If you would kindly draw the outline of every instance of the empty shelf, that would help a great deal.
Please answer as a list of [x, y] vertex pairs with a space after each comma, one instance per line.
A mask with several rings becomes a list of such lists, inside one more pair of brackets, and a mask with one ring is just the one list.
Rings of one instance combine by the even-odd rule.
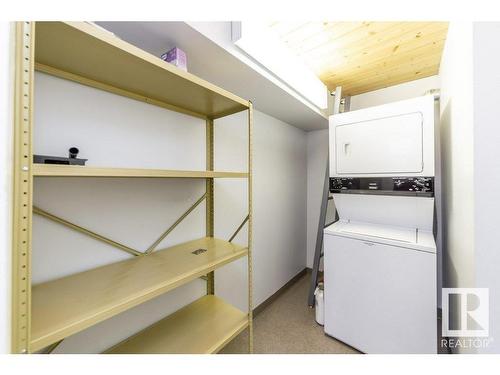
[[36, 22], [36, 47], [35, 51], [36, 69], [54, 75], [154, 104], [163, 105], [170, 109], [200, 117], [216, 118], [249, 109], [249, 102], [194, 75], [184, 71], [126, 42], [106, 31], [85, 22]]
[[157, 354], [161, 353], [182, 354], [201, 354], [216, 353], [221, 349], [232, 339], [248, 326], [248, 315], [213, 295], [207, 295], [181, 309], [110, 349], [105, 353], [116, 354]]
[[[221, 266], [248, 254], [247, 248], [219, 239], [206, 237], [157, 251], [147, 256], [140, 256], [48, 282], [33, 286], [32, 291], [32, 315], [30, 352], [33, 352], [144, 302], [208, 273]], [[200, 248], [207, 250], [196, 254], [192, 253]]]
[[132, 177], [155, 178], [247, 178], [249, 173], [243, 172], [206, 171], [173, 170], [151, 169], [110, 168], [66, 165], [42, 164], [33, 164], [33, 176], [72, 177]]

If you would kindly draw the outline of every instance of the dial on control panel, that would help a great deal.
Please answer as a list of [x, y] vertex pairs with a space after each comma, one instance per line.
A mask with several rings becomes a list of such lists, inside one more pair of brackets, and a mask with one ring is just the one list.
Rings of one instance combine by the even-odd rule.
[[429, 192], [433, 192], [433, 179], [429, 177], [405, 177], [401, 178], [393, 178], [393, 191], [404, 191]]

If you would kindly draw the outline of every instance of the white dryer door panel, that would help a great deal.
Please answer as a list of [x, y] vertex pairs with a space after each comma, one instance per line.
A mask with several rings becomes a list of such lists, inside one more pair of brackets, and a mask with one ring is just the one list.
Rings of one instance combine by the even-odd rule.
[[419, 112], [394, 116], [335, 126], [336, 172], [340, 175], [400, 173], [419, 173], [423, 171], [423, 115]]
[[437, 353], [437, 326], [436, 255], [425, 252], [331, 235], [325, 235], [324, 259], [325, 303], [325, 333], [338, 339], [366, 353]]

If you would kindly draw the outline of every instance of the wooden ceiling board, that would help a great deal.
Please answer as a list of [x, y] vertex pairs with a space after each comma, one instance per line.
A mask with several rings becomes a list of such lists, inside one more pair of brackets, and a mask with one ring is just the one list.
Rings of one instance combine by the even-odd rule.
[[390, 69], [381, 68], [380, 70], [369, 73], [356, 75], [350, 80], [337, 81], [339, 86], [347, 87], [357, 93], [362, 93], [375, 89], [389, 86], [395, 84], [402, 83], [426, 77], [431, 75], [435, 75], [439, 68], [439, 63], [435, 63], [436, 58], [431, 56], [415, 62], [405, 62], [403, 66]]
[[339, 86], [348, 87], [356, 91], [368, 92], [370, 88], [379, 86], [381, 81], [385, 83], [380, 86], [382, 87], [386, 87], [391, 84], [396, 84], [393, 82], [401, 83], [418, 79], [434, 74], [438, 64], [434, 65], [430, 65], [423, 69], [417, 69], [407, 72], [397, 69], [387, 72], [374, 74], [370, 77], [366, 77], [358, 80], [354, 79], [350, 81], [339, 82]]
[[[393, 58], [389, 59], [382, 57], [376, 60], [371, 61], [364, 65], [360, 65], [353, 67], [348, 65], [342, 66], [332, 74], [325, 74], [325, 76], [320, 76], [320, 79], [331, 80], [341, 83], [347, 78], [347, 80], [361, 80], [367, 76], [374, 74], [385, 73], [395, 69], [402, 71], [414, 70], [412, 68], [417, 68], [425, 67], [427, 63], [431, 63], [440, 58], [441, 52], [444, 46], [444, 41], [438, 41], [417, 49], [405, 52], [403, 51]], [[348, 73], [356, 71], [356, 76], [349, 76]]]
[[354, 95], [437, 74], [446, 38], [448, 26], [448, 22], [365, 22], [275, 22], [269, 26], [293, 52], [302, 59], [332, 91], [337, 86], [342, 86], [343, 95]]
[[[356, 95], [368, 92], [373, 91], [411, 81], [435, 75], [439, 71], [439, 66], [440, 65], [436, 64], [414, 72], [409, 71], [409, 73], [393, 75], [389, 74], [386, 76], [382, 76], [380, 80], [378, 80], [373, 83], [362, 82], [358, 84], [353, 84], [350, 88], [351, 92], [356, 92]], [[379, 82], [383, 82], [382, 84]]]
[[426, 34], [429, 38], [419, 39], [411, 43], [406, 40], [399, 38], [391, 43], [379, 43], [371, 47], [366, 47], [329, 61], [319, 67], [325, 74], [329, 73], [338, 74], [344, 70], [348, 70], [355, 66], [369, 66], [382, 60], [389, 61], [396, 60], [400, 60], [402, 56], [414, 54], [419, 54], [428, 47], [430, 54], [436, 45], [443, 45], [444, 39], [441, 32], [436, 32], [431, 34]]
[[436, 30], [435, 26], [429, 25], [425, 25], [414, 29], [396, 27], [386, 31], [376, 39], [376, 43], [367, 43], [363, 41], [342, 46], [340, 49], [346, 52], [342, 54], [336, 53], [332, 50], [326, 54], [314, 57], [316, 60], [318, 68], [326, 68], [327, 65], [332, 71], [335, 66], [336, 71], [341, 63], [346, 64], [358, 63], [362, 61], [368, 62], [380, 58], [385, 58], [389, 54], [399, 54], [403, 51], [410, 51], [419, 47], [436, 41], [445, 39], [441, 29]]
[[376, 40], [381, 33], [389, 33], [390, 31], [398, 26], [393, 23], [385, 22], [380, 22], [376, 23], [364, 23], [357, 27], [341, 35], [332, 35], [327, 43], [309, 51], [308, 52], [307, 56], [313, 59], [326, 59], [332, 56], [343, 56], [345, 52], [349, 52], [357, 47], [363, 48], [366, 44], [368, 40]]
[[422, 27], [421, 23], [409, 25], [406, 26], [396, 23], [379, 22], [379, 23], [364, 24], [363, 27], [354, 30], [346, 35], [333, 37], [333, 42], [326, 45], [310, 54], [314, 57], [317, 58], [328, 56], [335, 52], [335, 48], [341, 48], [342, 55], [361, 49], [365, 48], [369, 39], [373, 45], [373, 41], [382, 42], [386, 42], [387, 39], [400, 36], [405, 33]]

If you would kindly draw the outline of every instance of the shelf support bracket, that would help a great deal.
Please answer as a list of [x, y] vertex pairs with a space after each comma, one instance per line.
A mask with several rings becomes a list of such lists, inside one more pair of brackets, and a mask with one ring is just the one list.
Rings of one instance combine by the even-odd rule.
[[168, 229], [164, 231], [156, 241], [146, 250], [145, 254], [149, 254], [154, 251], [157, 246], [184, 220], [206, 197], [206, 193], [204, 193], [194, 204], [175, 221]]
[[95, 239], [108, 244], [135, 256], [143, 255], [143, 253], [120, 243], [103, 236], [99, 234], [82, 227], [57, 216], [43, 210], [33, 205], [33, 213], [37, 214], [50, 220], [56, 222], [65, 226], [81, 233], [89, 236]]
[[46, 348], [44, 354], [50, 354], [65, 340], [63, 339], [52, 344]]
[[246, 217], [233, 234], [228, 241], [228, 242], [232, 242], [232, 241], [237, 235], [238, 234], [245, 224], [249, 219], [249, 215], [246, 216]]

